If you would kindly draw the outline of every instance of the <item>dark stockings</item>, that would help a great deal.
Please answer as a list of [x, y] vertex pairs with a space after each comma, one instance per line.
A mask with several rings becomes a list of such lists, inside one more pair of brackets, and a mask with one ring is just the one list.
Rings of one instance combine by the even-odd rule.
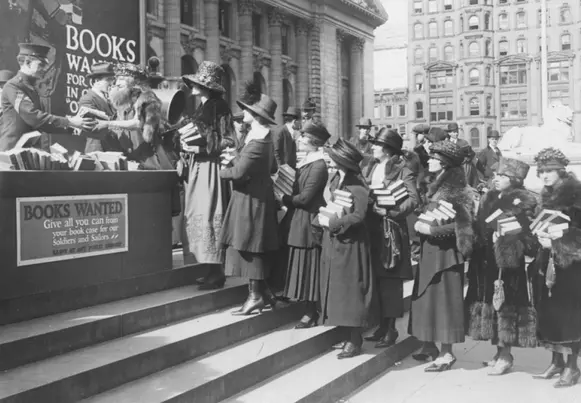
[[[581, 344], [580, 342], [577, 342], [570, 345], [572, 352], [573, 353], [568, 356], [567, 364], [567, 368], [569, 368], [573, 370], [578, 370], [578, 358], [580, 350]], [[562, 360], [562, 356], [561, 354], [561, 358]]]

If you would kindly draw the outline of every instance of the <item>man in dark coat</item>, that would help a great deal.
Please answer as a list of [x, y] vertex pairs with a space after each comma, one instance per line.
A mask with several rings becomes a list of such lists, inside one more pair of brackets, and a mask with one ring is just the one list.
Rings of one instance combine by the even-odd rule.
[[499, 162], [501, 156], [502, 156], [501, 152], [498, 148], [498, 143], [500, 136], [499, 131], [493, 130], [487, 135], [488, 141], [488, 147], [480, 151], [477, 158], [479, 163], [484, 170], [484, 176], [487, 181], [492, 178], [494, 173], [493, 166]]
[[[0, 99], [1, 97], [2, 91], [4, 86], [8, 81], [14, 77], [14, 73], [12, 71], [8, 70], [1, 70], [0, 73]], [[0, 118], [2, 114], [2, 106], [0, 103]]]
[[296, 167], [297, 158], [296, 151], [296, 144], [293, 136], [294, 132], [300, 128], [300, 114], [298, 109], [293, 107], [288, 109], [283, 115], [284, 124], [273, 129], [272, 133], [274, 148], [274, 154], [279, 167], [286, 164], [294, 168]]
[[415, 147], [413, 151], [417, 154], [420, 159], [422, 166], [427, 169], [427, 163], [430, 157], [428, 152], [423, 145], [425, 140], [426, 135], [430, 132], [430, 126], [426, 124], [419, 124], [413, 127], [412, 131], [416, 137], [416, 143]]
[[373, 160], [371, 145], [369, 141], [372, 137], [371, 135], [371, 131], [374, 126], [371, 121], [371, 119], [363, 117], [360, 120], [359, 124], [355, 126], [358, 130], [358, 134], [352, 137], [351, 143], [355, 145], [359, 152], [363, 155], [363, 159], [360, 164], [362, 170], [364, 170]]
[[[9, 80], [3, 88], [0, 103], [3, 111], [0, 123], [0, 151], [7, 151], [13, 148], [23, 134], [36, 130], [45, 130], [59, 128], [64, 130], [70, 127], [89, 130], [96, 124], [95, 120], [77, 116], [73, 117], [60, 117], [43, 111], [39, 95], [34, 85], [38, 79], [44, 76], [48, 63], [47, 57], [50, 47], [26, 43], [20, 45], [20, 51], [17, 59], [20, 66], [20, 69], [16, 76]], [[48, 144], [43, 145], [48, 148]]]

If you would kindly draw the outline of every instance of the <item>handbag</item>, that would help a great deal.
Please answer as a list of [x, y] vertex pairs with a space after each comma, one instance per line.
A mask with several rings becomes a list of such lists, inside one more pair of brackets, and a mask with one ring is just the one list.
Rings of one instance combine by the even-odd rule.
[[402, 238], [401, 229], [398, 223], [387, 217], [383, 217], [383, 239], [381, 251], [381, 260], [383, 263], [384, 270], [390, 271], [396, 269], [399, 265], [402, 259]]
[[498, 312], [502, 307], [505, 301], [504, 284], [502, 277], [502, 270], [503, 269], [499, 268], [499, 275], [498, 279], [494, 283], [494, 292], [492, 301], [494, 309]]

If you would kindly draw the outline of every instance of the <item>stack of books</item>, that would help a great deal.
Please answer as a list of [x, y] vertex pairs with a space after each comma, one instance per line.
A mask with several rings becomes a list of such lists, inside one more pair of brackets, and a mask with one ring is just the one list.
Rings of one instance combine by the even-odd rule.
[[284, 195], [292, 195], [296, 176], [296, 171], [291, 167], [287, 164], [283, 164], [285, 165], [280, 166], [278, 171], [273, 177], [274, 189], [275, 191]]
[[409, 194], [403, 180], [398, 180], [390, 185], [386, 188], [383, 187], [383, 185], [375, 186], [369, 186], [376, 198], [378, 205], [386, 207], [390, 206], [394, 206], [409, 197]]
[[497, 232], [499, 236], [510, 235], [510, 234], [514, 235], [522, 232], [522, 228], [516, 217], [508, 215], [500, 209], [497, 209], [491, 214], [485, 220], [486, 225], [491, 229]]
[[45, 151], [32, 148], [25, 148], [23, 149], [15, 149], [5, 152], [0, 153], [0, 169], [5, 170], [69, 170], [70, 168], [67, 159], [60, 154], [49, 153]]
[[451, 203], [441, 200], [440, 200], [436, 206], [429, 210], [419, 215], [418, 220], [429, 225], [434, 226], [439, 226], [451, 223], [453, 222], [456, 216], [456, 212]]
[[340, 218], [347, 212], [351, 211], [353, 207], [353, 198], [350, 192], [345, 191], [336, 189], [333, 194], [334, 196], [334, 200], [323, 207], [320, 207], [318, 215], [318, 221], [321, 226], [325, 227], [329, 227], [329, 222], [332, 217], [336, 216]]
[[88, 158], [94, 161], [94, 170], [102, 171], [105, 170], [115, 171], [128, 170], [128, 162], [126, 157], [120, 152], [92, 152], [87, 155]]
[[541, 232], [545, 232], [551, 234], [561, 234], [569, 229], [570, 217], [563, 213], [557, 210], [544, 209], [541, 212], [530, 225], [531, 231], [534, 234]]
[[178, 131], [181, 143], [184, 145], [192, 147], [194, 146], [201, 147], [206, 146], [206, 140], [204, 136], [200, 133], [197, 125], [191, 122], [177, 130]]

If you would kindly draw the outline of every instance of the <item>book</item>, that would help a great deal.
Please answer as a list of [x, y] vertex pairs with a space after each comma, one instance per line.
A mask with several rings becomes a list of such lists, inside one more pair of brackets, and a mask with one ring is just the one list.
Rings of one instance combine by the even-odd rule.
[[341, 196], [343, 197], [352, 199], [352, 196], [350, 192], [338, 189], [337, 188], [334, 192], [334, 195], [337, 196]]
[[78, 111], [77, 115], [84, 118], [90, 118], [102, 120], [110, 120], [109, 116], [104, 112], [96, 109], [85, 106], [81, 106]]
[[498, 221], [501, 219], [507, 218], [506, 214], [500, 209], [497, 209], [485, 219], [485, 222], [488, 227], [493, 230], [497, 230], [498, 226]]
[[36, 144], [40, 138], [42, 134], [40, 131], [32, 131], [34, 132], [29, 132], [22, 135], [17, 142], [14, 147], [14, 149], [17, 149], [28, 148]]
[[77, 158], [72, 168], [75, 171], [92, 171], [96, 170], [96, 161], [92, 158], [86, 156], [82, 156], [78, 158]]
[[391, 184], [387, 187], [387, 190], [393, 193], [401, 188], [404, 188], [405, 190], [405, 185], [404, 181], [400, 179], [395, 182]]
[[423, 213], [418, 216], [418, 221], [422, 222], [431, 226], [437, 225], [437, 221], [435, 217], [427, 215], [428, 214]]
[[369, 189], [373, 191], [380, 190], [386, 190], [383, 184], [379, 184], [375, 185], [371, 185], [370, 184]]
[[533, 234], [540, 232], [548, 232], [549, 228], [556, 226], [556, 228], [552, 231], [563, 231], [568, 229], [570, 221], [570, 217], [565, 214], [561, 212], [556, 210], [544, 209], [537, 217], [533, 222], [530, 227]]
[[517, 234], [522, 232], [522, 228], [516, 217], [512, 216], [510, 217], [502, 218], [497, 221], [497, 227], [498, 225], [497, 231], [499, 236], [503, 236], [511, 234]]

